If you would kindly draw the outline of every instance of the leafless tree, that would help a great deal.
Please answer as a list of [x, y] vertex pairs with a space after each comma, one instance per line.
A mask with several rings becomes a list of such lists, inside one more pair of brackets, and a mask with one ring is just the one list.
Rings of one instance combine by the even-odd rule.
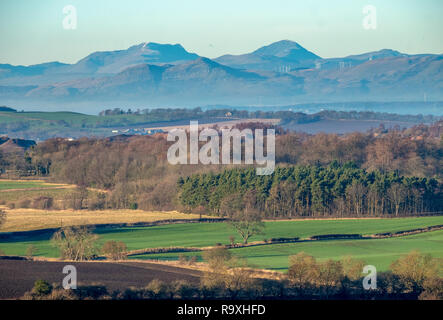
[[51, 240], [55, 246], [59, 248], [62, 259], [65, 259], [77, 261], [89, 260], [93, 258], [96, 254], [98, 252], [96, 243], [98, 236], [90, 232], [88, 228], [84, 226], [78, 227], [67, 227], [61, 229], [55, 233]]
[[242, 196], [240, 195], [234, 195], [226, 197], [222, 202], [221, 208], [221, 212], [225, 215], [229, 217], [228, 223], [239, 233], [243, 240], [244, 244], [247, 244], [250, 237], [262, 233], [264, 229], [264, 224], [262, 221], [262, 216], [257, 208], [256, 197], [253, 191], [249, 191]]

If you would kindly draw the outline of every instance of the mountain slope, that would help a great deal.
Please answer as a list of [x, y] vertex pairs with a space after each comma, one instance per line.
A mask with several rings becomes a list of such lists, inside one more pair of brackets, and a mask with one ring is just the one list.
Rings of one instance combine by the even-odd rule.
[[146, 63], [154, 65], [171, 64], [177, 64], [197, 59], [198, 55], [187, 51], [180, 45], [162, 44], [149, 42], [133, 46], [125, 50], [95, 52], [82, 59], [74, 64], [64, 64], [57, 62], [52, 62], [43, 64], [27, 66], [14, 66], [6, 64], [0, 64], [0, 85], [24, 85], [47, 84], [73, 80], [90, 77], [100, 78], [107, 75], [116, 74], [129, 67]]
[[294, 42], [282, 41], [258, 49], [251, 53], [237, 56], [225, 56], [212, 60], [188, 52], [179, 45], [166, 45], [151, 43], [140, 44], [126, 50], [94, 53], [72, 65], [54, 63], [20, 68], [0, 64], [0, 70], [16, 74], [15, 82], [5, 81], [12, 78], [0, 78], [0, 104], [11, 105], [23, 102], [44, 104], [50, 100], [54, 105], [84, 102], [89, 103], [130, 103], [167, 105], [237, 104], [291, 104], [303, 102], [374, 101], [404, 101], [443, 100], [443, 55], [409, 55], [388, 49], [340, 58], [323, 59]]
[[218, 62], [235, 68], [259, 70], [286, 71], [292, 70], [298, 68], [305, 68], [314, 66], [316, 60], [321, 60], [321, 58], [313, 53], [307, 50], [295, 42], [287, 40], [282, 40], [260, 48], [251, 53], [240, 55], [224, 55], [214, 60]]
[[128, 67], [144, 63], [161, 65], [166, 63], [171, 64], [175, 64], [199, 58], [197, 54], [187, 52], [181, 45], [160, 44], [151, 42], [137, 45], [131, 47], [126, 50], [100, 52], [96, 52], [82, 59], [78, 62], [70, 67], [70, 72], [80, 73], [114, 74], [122, 71]]

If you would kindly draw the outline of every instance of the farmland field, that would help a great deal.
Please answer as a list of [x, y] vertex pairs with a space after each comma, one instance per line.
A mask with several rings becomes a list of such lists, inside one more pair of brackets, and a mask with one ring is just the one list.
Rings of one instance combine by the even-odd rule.
[[17, 209], [7, 210], [7, 219], [0, 229], [0, 232], [26, 231], [51, 228], [57, 228], [64, 226], [106, 224], [120, 224], [125, 223], [130, 224], [142, 222], [153, 222], [161, 220], [179, 220], [198, 219], [200, 215], [192, 214], [186, 214], [175, 211], [163, 212], [158, 211], [126, 210], [98, 210], [94, 211], [82, 210], [49, 210], [27, 209]]
[[[231, 249], [234, 254], [247, 259], [249, 264], [256, 267], [283, 270], [287, 268], [288, 256], [304, 250], [320, 259], [333, 258], [339, 258], [346, 255], [351, 255], [361, 258], [370, 258], [373, 263], [385, 268], [397, 257], [414, 249], [430, 253], [436, 257], [443, 257], [443, 231], [436, 231], [412, 236], [387, 239], [323, 241], [286, 244], [275, 244], [245, 248]], [[231, 235], [236, 237], [240, 242], [234, 230], [225, 223], [196, 223], [192, 224], [174, 224], [151, 227], [129, 227], [117, 228], [105, 227], [94, 230], [99, 236], [99, 244], [110, 240], [123, 241], [130, 250], [150, 248], [178, 246], [183, 247], [199, 247], [212, 246], [217, 243], [228, 244]], [[283, 237], [298, 237], [302, 238], [322, 234], [368, 234], [406, 230], [435, 225], [443, 224], [443, 216], [433, 217], [386, 219], [370, 219], [281, 221], [266, 222], [265, 234], [252, 237], [251, 241]], [[0, 249], [9, 255], [24, 255], [28, 246], [32, 244], [38, 249], [37, 256], [57, 257], [59, 252], [50, 244], [50, 234], [10, 239], [0, 239]], [[177, 254], [159, 254], [153, 255], [136, 256], [137, 259], [177, 259]], [[195, 255], [198, 253], [188, 253], [188, 255]]]
[[66, 185], [60, 184], [47, 183], [43, 181], [33, 180], [0, 180], [0, 191], [5, 191], [21, 189], [26, 190], [26, 189], [41, 188], [51, 188], [62, 187]]
[[[337, 260], [349, 255], [355, 258], [364, 260], [368, 264], [376, 266], [378, 270], [383, 271], [389, 268], [390, 263], [413, 250], [417, 250], [423, 253], [428, 253], [437, 258], [443, 259], [443, 231], [432, 232], [396, 238], [363, 240], [343, 240], [277, 244], [231, 249], [231, 251], [234, 255], [247, 261], [249, 266], [253, 267], [283, 271], [287, 270], [288, 266], [288, 257], [296, 254], [300, 252], [304, 252], [320, 260], [332, 259]], [[154, 254], [135, 256], [136, 259], [178, 260], [178, 253], [167, 253], [165, 254]], [[198, 255], [201, 260], [201, 254], [197, 252], [189, 252], [183, 254], [186, 256]]]

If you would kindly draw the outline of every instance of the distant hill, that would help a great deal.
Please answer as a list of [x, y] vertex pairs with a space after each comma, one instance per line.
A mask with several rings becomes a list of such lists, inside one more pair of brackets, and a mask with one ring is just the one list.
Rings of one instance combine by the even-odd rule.
[[313, 53], [307, 50], [297, 43], [289, 40], [282, 40], [260, 48], [251, 53], [239, 55], [225, 55], [215, 59], [218, 62], [236, 68], [258, 70], [280, 71], [284, 72], [293, 70], [299, 68], [306, 68], [315, 67], [315, 60], [321, 60], [321, 58]]
[[13, 139], [6, 137], [0, 137], [0, 151], [7, 153], [13, 152], [17, 152], [21, 153], [33, 146], [36, 145], [35, 141], [31, 140], [17, 139]]
[[54, 82], [66, 81], [88, 77], [100, 77], [112, 74], [116, 74], [127, 68], [140, 64], [148, 63], [153, 65], [172, 64], [176, 64], [199, 58], [199, 55], [187, 51], [179, 44], [162, 44], [150, 42], [132, 46], [125, 50], [95, 52], [80, 60], [74, 64], [65, 64], [57, 62], [53, 62], [28, 66], [14, 66], [7, 64], [0, 64], [0, 84], [6, 85], [11, 84], [15, 85], [22, 84], [46, 84]]
[[154, 43], [150, 42], [137, 45], [131, 47], [126, 50], [100, 52], [96, 52], [86, 57], [75, 64], [69, 67], [69, 72], [80, 73], [84, 73], [113, 74], [118, 73], [129, 67], [141, 64], [161, 65], [162, 64], [176, 64], [191, 60], [196, 60], [199, 56], [196, 54], [187, 52], [179, 43], [174, 45]]
[[443, 55], [409, 55], [389, 49], [338, 58], [324, 59], [293, 41], [283, 40], [260, 48], [250, 53], [239, 55], [225, 55], [213, 60], [188, 52], [179, 44], [142, 43], [123, 50], [92, 53], [75, 64], [69, 65], [56, 62], [26, 67], [20, 66], [0, 65], [0, 104], [23, 104], [54, 105], [60, 110], [70, 110], [65, 105], [114, 103], [114, 106], [133, 104], [145, 106], [173, 105], [178, 106], [194, 106], [222, 104], [235, 105], [283, 105], [301, 103], [328, 102], [385, 101], [443, 101]]
[[4, 106], [0, 106], [0, 112], [16, 112], [18, 111], [14, 109], [9, 107]]

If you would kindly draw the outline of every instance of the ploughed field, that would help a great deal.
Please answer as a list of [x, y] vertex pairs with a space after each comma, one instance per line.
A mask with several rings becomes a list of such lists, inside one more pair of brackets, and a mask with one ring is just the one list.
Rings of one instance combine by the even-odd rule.
[[58, 262], [36, 261], [14, 260], [0, 260], [0, 299], [12, 299], [22, 297], [25, 292], [29, 291], [33, 288], [34, 282], [38, 279], [43, 279], [51, 283], [61, 284], [63, 279], [67, 275], [62, 272], [65, 265], [74, 265], [77, 270], [77, 277], [78, 285], [89, 285], [93, 284], [104, 285], [110, 294], [116, 290], [123, 291], [129, 287], [142, 287], [148, 284], [151, 280], [157, 279], [165, 282], [169, 282], [177, 280], [184, 280], [195, 283], [199, 283], [200, 272], [176, 267], [155, 264], [130, 262], [120, 263], [94, 262]]

